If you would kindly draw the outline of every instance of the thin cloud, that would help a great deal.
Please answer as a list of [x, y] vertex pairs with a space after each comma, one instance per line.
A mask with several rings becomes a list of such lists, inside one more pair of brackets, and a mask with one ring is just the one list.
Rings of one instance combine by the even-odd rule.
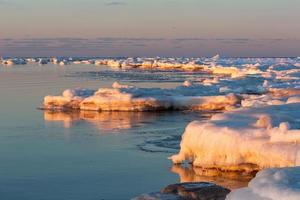
[[122, 1], [111, 1], [113, 2], [108, 2], [104, 5], [109, 6], [122, 6], [126, 5], [126, 3]]

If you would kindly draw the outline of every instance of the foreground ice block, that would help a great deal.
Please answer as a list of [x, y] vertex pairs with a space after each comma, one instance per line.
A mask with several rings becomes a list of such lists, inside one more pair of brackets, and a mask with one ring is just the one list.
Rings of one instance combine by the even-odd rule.
[[295, 167], [293, 168], [270, 169], [264, 170], [259, 172], [254, 179], [250, 181], [248, 187], [240, 189], [233, 191], [227, 196], [227, 200], [300, 200], [300, 167]]
[[174, 162], [178, 164], [187, 161], [192, 162], [194, 166], [209, 168], [218, 168], [224, 170], [230, 170], [255, 171], [263, 168], [295, 166], [300, 165], [300, 127], [299, 123], [300, 115], [299, 109], [300, 103], [290, 103], [288, 104], [267, 106], [263, 107], [240, 108], [236, 110], [214, 115], [211, 119], [205, 122], [201, 121], [197, 121], [191, 122], [187, 127], [182, 137], [180, 153], [169, 158]]

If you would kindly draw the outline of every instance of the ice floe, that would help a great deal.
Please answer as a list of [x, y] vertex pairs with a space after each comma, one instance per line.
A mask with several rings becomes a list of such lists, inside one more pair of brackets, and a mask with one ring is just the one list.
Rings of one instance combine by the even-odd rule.
[[[222, 110], [230, 109], [235, 105], [240, 104], [241, 98], [237, 95], [232, 94], [220, 95], [214, 95], [213, 89], [218, 92], [216, 88], [199, 84], [200, 85], [195, 85], [185, 82], [184, 85], [173, 89], [149, 88], [139, 88], [131, 86], [114, 83], [112, 88], [101, 88], [96, 91], [95, 90], [83, 89], [65, 90], [61, 96], [46, 96], [44, 99], [43, 108], [51, 110], [83, 110], [106, 111], [146, 111], [169, 110]], [[211, 87], [211, 96], [206, 96], [204, 91], [208, 91]]]

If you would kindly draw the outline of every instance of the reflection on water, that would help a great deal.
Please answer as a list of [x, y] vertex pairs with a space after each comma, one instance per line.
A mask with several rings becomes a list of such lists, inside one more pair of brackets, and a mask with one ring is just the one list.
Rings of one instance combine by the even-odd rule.
[[180, 182], [212, 182], [232, 190], [233, 189], [235, 189], [247, 186], [249, 182], [255, 175], [256, 174], [245, 174], [238, 172], [224, 172], [214, 169], [205, 169], [197, 167], [194, 167], [191, 165], [185, 167], [180, 165], [173, 165], [171, 169], [171, 172], [178, 174], [180, 179]]
[[[172, 122], [181, 126], [184, 127], [184, 125], [179, 123], [190, 122], [191, 118], [193, 118], [201, 116], [204, 119], [209, 117], [212, 113], [200, 113], [196, 114], [188, 113], [165, 113], [143, 112], [103, 112], [87, 111], [65, 112], [44, 111], [44, 118], [47, 123], [58, 122], [63, 123], [64, 128], [68, 129], [79, 122], [86, 122], [94, 126], [102, 133], [127, 133], [123, 130], [129, 130], [131, 133], [134, 129], [143, 136], [137, 145], [138, 149], [145, 152], [154, 153], [174, 153], [178, 150], [182, 132], [177, 130], [176, 124], [172, 127], [163, 125]], [[253, 178], [255, 174], [244, 174], [240, 172], [224, 172], [214, 169], [204, 169], [190, 165], [187, 166], [175, 165], [171, 167], [171, 172], [178, 174], [181, 182], [212, 182], [230, 189], [235, 189], [247, 186], [249, 181]]]
[[74, 122], [82, 121], [89, 122], [102, 132], [107, 133], [105, 132], [110, 132], [114, 130], [120, 130], [129, 129], [135, 126], [139, 126], [144, 123], [154, 120], [155, 117], [156, 116], [150, 113], [130, 112], [104, 112], [86, 111], [66, 112], [62, 112], [44, 111], [44, 120], [47, 122], [55, 121], [62, 122], [65, 128], [70, 128]]
[[[135, 127], [147, 126], [151, 128], [151, 130], [146, 129], [149, 132], [154, 131], [160, 131], [178, 129], [179, 127], [183, 129], [186, 125], [188, 123], [196, 119], [206, 119], [212, 116], [212, 112], [106, 112], [86, 111], [82, 110], [66, 112], [56, 111], [44, 110], [44, 119], [46, 123], [53, 122], [62, 122], [65, 128], [71, 128], [72, 125], [76, 124], [81, 121], [90, 123], [97, 127], [99, 130], [107, 132], [115, 130], [123, 130], [137, 128]], [[172, 127], [167, 123], [173, 123]]]
[[[86, 71], [95, 71], [95, 66], [70, 65], [62, 67], [51, 65], [40, 67], [27, 65], [14, 67], [10, 69], [4, 69], [0, 67], [0, 87], [5, 95], [1, 95], [0, 146], [0, 199], [61, 200], [69, 199], [76, 200], [107, 199], [105, 200], [128, 199], [147, 191], [155, 191], [167, 184], [177, 182], [177, 176], [168, 170], [171, 162], [166, 159], [171, 153], [159, 153], [169, 151], [176, 148], [186, 125], [196, 119], [204, 120], [211, 115], [199, 112], [130, 113], [110, 113], [84, 112], [56, 113], [45, 111], [39, 111], [35, 109], [40, 103], [41, 98], [48, 94], [53, 94], [68, 88], [91, 88], [108, 87], [116, 80], [108, 77], [104, 80], [94, 80], [87, 77], [65, 77], [69, 72]], [[180, 84], [169, 82], [160, 83], [152, 81], [134, 84], [140, 87], [155, 87], [172, 88]], [[100, 134], [102, 133], [121, 133], [119, 134]], [[141, 151], [138, 145], [147, 152]]]
[[44, 113], [44, 118], [46, 123], [58, 122], [63, 124], [64, 128], [69, 130], [73, 126], [81, 127], [85, 123], [94, 127], [98, 130], [97, 133], [134, 133], [138, 135], [135, 145], [139, 150], [149, 153], [164, 153], [173, 154], [178, 152], [182, 134], [187, 124], [196, 119], [208, 119], [213, 114], [210, 112], [136, 112], [106, 112], [84, 111], [63, 112], [53, 111], [46, 111]]

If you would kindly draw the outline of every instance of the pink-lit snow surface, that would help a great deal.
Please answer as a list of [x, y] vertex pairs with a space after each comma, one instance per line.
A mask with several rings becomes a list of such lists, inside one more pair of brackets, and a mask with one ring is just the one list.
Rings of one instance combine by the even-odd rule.
[[181, 163], [187, 160], [192, 162], [194, 166], [210, 168], [218, 168], [226, 170], [254, 170], [272, 167], [283, 167], [300, 165], [300, 137], [299, 122], [300, 114], [299, 110], [300, 103], [287, 103], [280, 105], [269, 105], [261, 107], [240, 108], [235, 110], [215, 115], [208, 121], [195, 121], [190, 123], [187, 127], [182, 137], [180, 153], [171, 157], [173, 163]]

